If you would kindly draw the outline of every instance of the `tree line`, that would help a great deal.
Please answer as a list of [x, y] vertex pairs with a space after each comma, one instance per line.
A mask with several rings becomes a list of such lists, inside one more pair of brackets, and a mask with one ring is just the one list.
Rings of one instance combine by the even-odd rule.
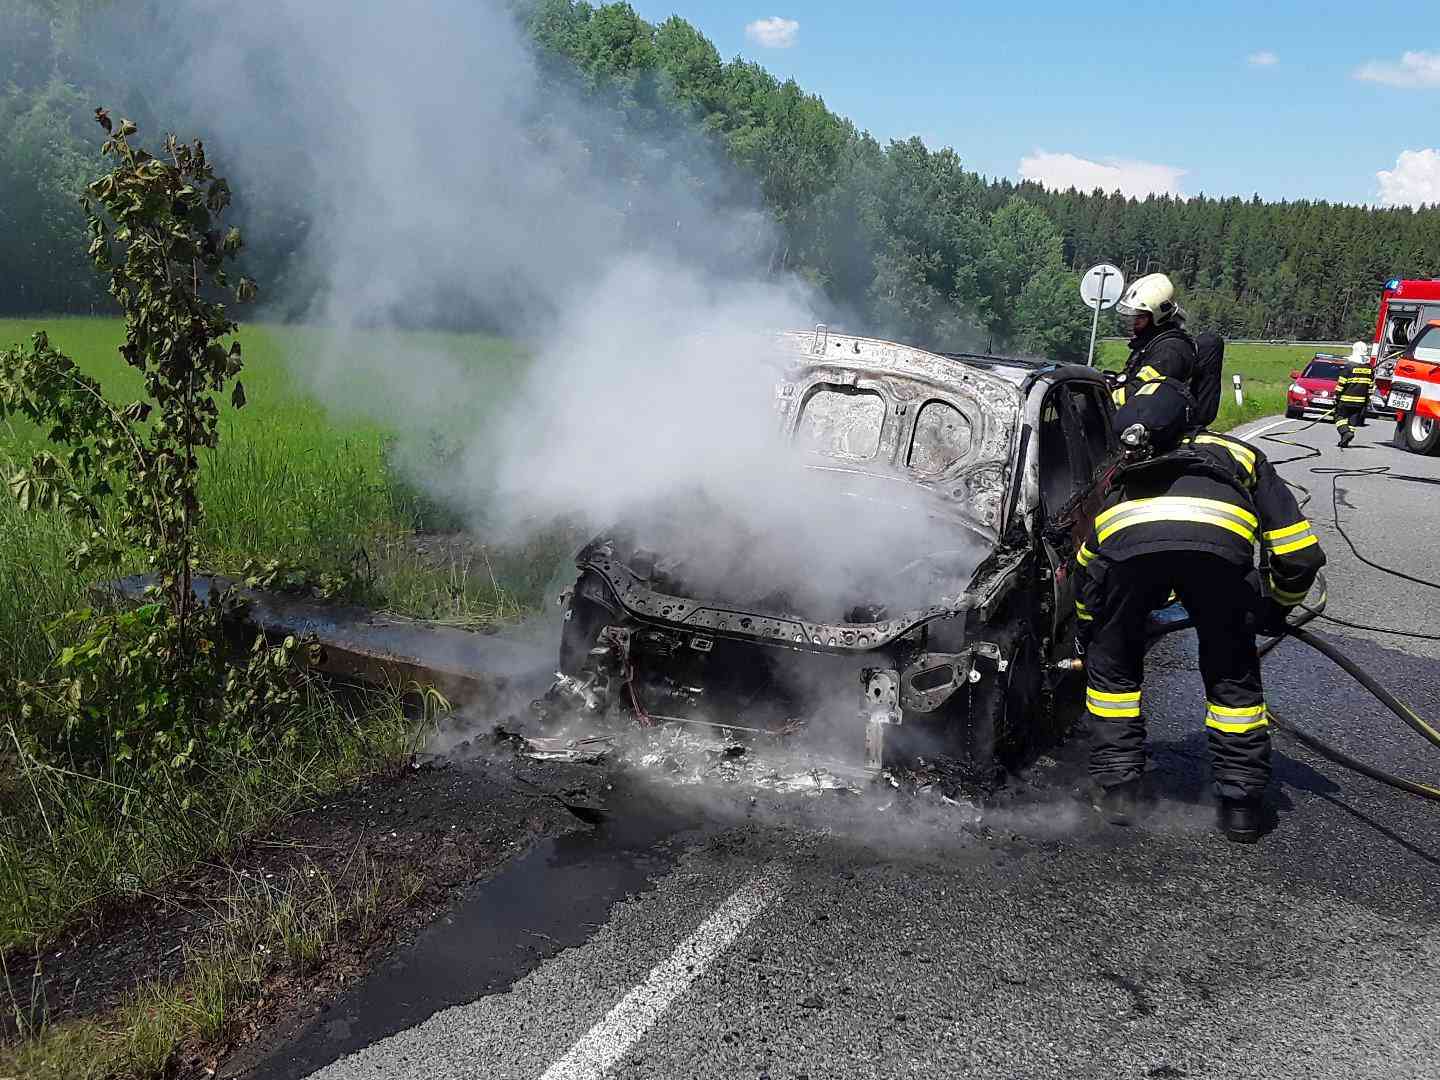
[[[681, 17], [650, 24], [625, 3], [596, 5], [570, 0], [513, 0], [513, 13], [533, 37], [544, 83], [578, 94], [602, 121], [587, 131], [590, 166], [619, 176], [638, 196], [623, 207], [637, 235], [648, 227], [645, 187], [663, 175], [704, 191], [713, 205], [755, 204], [774, 222], [763, 250], [753, 254], [761, 273], [803, 276], [847, 327], [935, 346], [1007, 348], [1069, 360], [1084, 354], [1090, 315], [1077, 300], [1078, 273], [1093, 262], [1114, 261], [1129, 275], [1162, 269], [1174, 278], [1194, 328], [1214, 329], [1232, 337], [1344, 339], [1369, 336], [1381, 285], [1387, 278], [1440, 275], [1440, 213], [1429, 209], [1380, 209], [1315, 201], [1267, 202], [1256, 198], [1128, 198], [1118, 193], [1064, 191], [980, 176], [951, 148], [931, 149], [917, 138], [883, 143], [827, 108], [821, 98], [743, 58], [723, 61], [712, 42]], [[144, 53], [164, 48], [168, 5], [151, 0], [0, 0], [0, 268], [0, 314], [108, 310], [84, 259], [83, 219], [74, 197], [99, 170], [86, 126], [95, 100], [123, 102], [145, 126], [177, 128], [193, 118], [141, 78], [166, 62]], [[245, 205], [236, 205], [250, 238], [245, 272], [282, 287], [281, 315], [304, 312], [311, 282], [295, 266], [308, 224], [280, 177], [259, 191], [252, 176]], [[128, 63], [118, 66], [100, 53], [118, 35], [130, 48]]]

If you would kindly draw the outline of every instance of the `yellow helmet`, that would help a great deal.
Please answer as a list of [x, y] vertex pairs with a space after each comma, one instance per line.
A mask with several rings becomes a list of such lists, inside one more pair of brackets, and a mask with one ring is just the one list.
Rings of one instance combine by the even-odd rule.
[[1131, 283], [1115, 307], [1122, 316], [1132, 317], [1144, 313], [1149, 314], [1156, 325], [1170, 321], [1179, 310], [1174, 298], [1175, 294], [1174, 286], [1168, 276], [1162, 273], [1154, 273], [1143, 276]]

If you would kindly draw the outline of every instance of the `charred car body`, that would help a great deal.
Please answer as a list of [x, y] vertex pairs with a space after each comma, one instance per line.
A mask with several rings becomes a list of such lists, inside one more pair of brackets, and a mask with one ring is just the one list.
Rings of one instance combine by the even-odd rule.
[[[783, 525], [722, 527], [724, 507], [696, 505], [672, 516], [686, 526], [623, 524], [585, 546], [577, 555], [578, 580], [568, 596], [557, 683], [546, 700], [596, 714], [618, 706], [642, 721], [678, 719], [776, 731], [805, 725], [844, 757], [877, 769], [889, 759], [919, 752], [962, 760], [981, 773], [1057, 739], [1056, 692], [1067, 684], [1057, 664], [1073, 652], [1073, 557], [1099, 507], [1117, 454], [1106, 384], [1093, 369], [960, 354], [943, 354], [828, 331], [779, 333], [770, 344], [781, 365], [775, 397], [779, 426], [796, 459], [805, 494], [770, 499]], [[826, 543], [838, 535], [866, 537], [858, 549]], [[788, 519], [778, 504], [805, 503]]]

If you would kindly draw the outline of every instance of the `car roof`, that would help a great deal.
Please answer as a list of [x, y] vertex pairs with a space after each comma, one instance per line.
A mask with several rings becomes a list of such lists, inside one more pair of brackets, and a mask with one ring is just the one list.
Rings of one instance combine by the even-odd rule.
[[789, 330], [777, 334], [778, 344], [791, 360], [807, 366], [832, 365], [906, 374], [936, 382], [956, 380], [1022, 389], [1033, 375], [1056, 367], [1048, 362], [1023, 360], [984, 353], [949, 353], [935, 352], [893, 341], [831, 331], [822, 324], [813, 330]]
[[938, 354], [969, 365], [983, 368], [1018, 387], [1023, 387], [1036, 374], [1054, 369], [1057, 365], [1049, 361], [1034, 359], [1015, 358], [986, 353], [956, 353], [946, 352]]

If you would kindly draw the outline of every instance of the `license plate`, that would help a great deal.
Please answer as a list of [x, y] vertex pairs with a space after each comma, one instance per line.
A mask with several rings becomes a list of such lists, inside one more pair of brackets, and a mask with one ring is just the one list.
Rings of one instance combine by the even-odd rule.
[[1415, 403], [1415, 394], [1411, 392], [1392, 391], [1389, 395], [1386, 402], [1387, 407], [1401, 411], [1412, 411]]

